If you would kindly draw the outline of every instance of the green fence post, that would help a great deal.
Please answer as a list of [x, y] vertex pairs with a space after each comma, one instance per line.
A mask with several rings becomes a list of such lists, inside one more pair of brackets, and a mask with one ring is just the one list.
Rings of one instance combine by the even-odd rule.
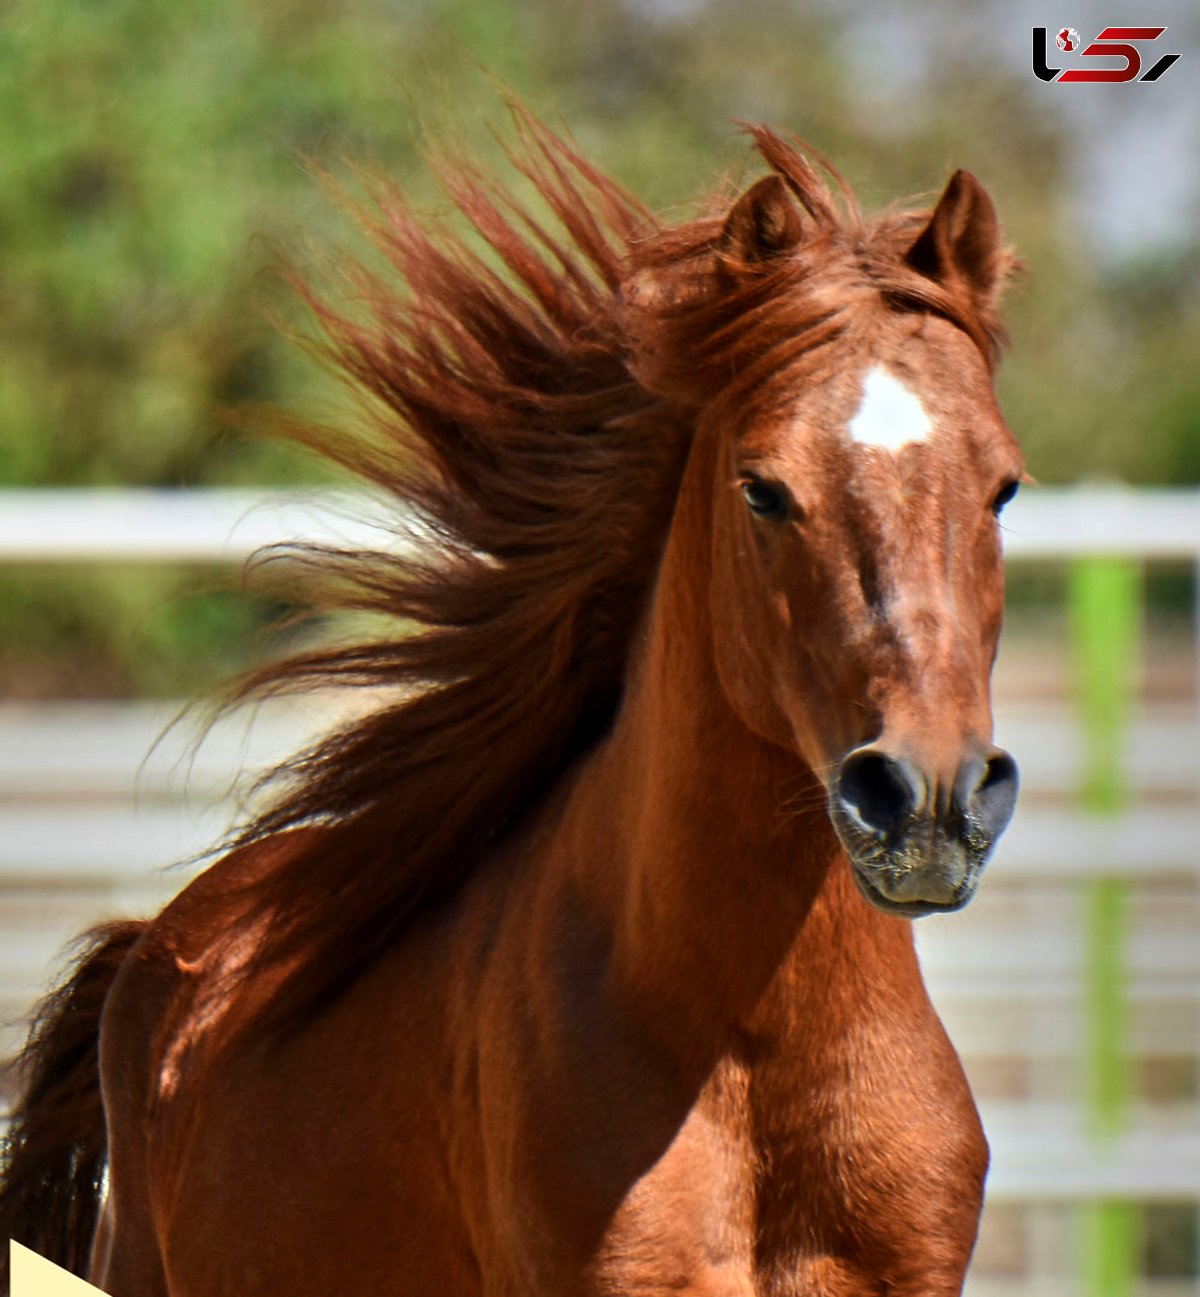
[[[1086, 813], [1113, 818], [1122, 812], [1126, 796], [1123, 756], [1134, 683], [1140, 615], [1140, 570], [1136, 562], [1124, 558], [1094, 557], [1077, 561], [1070, 570], [1070, 608], [1075, 677], [1084, 748], [1081, 799]], [[1120, 1133], [1127, 1124], [1131, 1085], [1126, 996], [1127, 884], [1121, 877], [1098, 876], [1086, 886], [1085, 1027], [1085, 1081], [1092, 1136], [1102, 1144]], [[1082, 1269], [1087, 1297], [1128, 1297], [1134, 1290], [1138, 1269], [1140, 1215], [1134, 1203], [1096, 1199], [1083, 1210]]]

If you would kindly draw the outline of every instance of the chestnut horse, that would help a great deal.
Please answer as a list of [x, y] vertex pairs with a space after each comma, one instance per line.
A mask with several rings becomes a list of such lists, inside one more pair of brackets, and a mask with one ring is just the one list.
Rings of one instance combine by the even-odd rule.
[[992, 741], [989, 679], [1003, 611], [999, 513], [1024, 471], [993, 397], [1000, 287], [1010, 266], [988, 195], [968, 173], [956, 172], [933, 210], [867, 217], [793, 145], [764, 128], [752, 132], [770, 173], [734, 202], [679, 226], [665, 226], [559, 140], [529, 121], [513, 160], [536, 189], [539, 215], [469, 168], [447, 168], [447, 186], [477, 235], [429, 231], [387, 190], [366, 218], [407, 291], [361, 270], [354, 311], [309, 295], [335, 358], [369, 396], [363, 434], [296, 433], [391, 493], [427, 542], [423, 554], [302, 552], [330, 601], [399, 617], [394, 636], [310, 653], [261, 671], [246, 691], [336, 683], [390, 688], [380, 705], [289, 764], [275, 802], [156, 919], [100, 930], [34, 1029], [10, 1141], [3, 1230], [119, 1297], [658, 1294], [944, 1297], [960, 1293], [981, 1205], [988, 1150], [961, 1067], [923, 988], [910, 919], [964, 906], [1015, 803], [1016, 766]]

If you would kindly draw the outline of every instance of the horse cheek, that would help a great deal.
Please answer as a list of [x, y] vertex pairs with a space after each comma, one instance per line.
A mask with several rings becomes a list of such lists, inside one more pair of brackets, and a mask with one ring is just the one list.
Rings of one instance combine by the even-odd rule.
[[784, 705], [787, 689], [786, 670], [780, 659], [779, 644], [786, 630], [777, 603], [757, 584], [749, 588], [731, 579], [722, 591], [720, 566], [714, 577], [713, 607], [725, 609], [724, 616], [713, 616], [715, 669], [723, 692], [737, 718], [754, 734], [780, 747], [795, 747], [794, 732]]

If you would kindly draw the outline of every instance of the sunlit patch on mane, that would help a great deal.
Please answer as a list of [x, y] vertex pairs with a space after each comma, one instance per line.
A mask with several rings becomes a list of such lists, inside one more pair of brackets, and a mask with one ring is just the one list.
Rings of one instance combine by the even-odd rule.
[[861, 403], [848, 427], [849, 435], [855, 443], [897, 453], [906, 445], [927, 441], [935, 428], [919, 396], [882, 366], [876, 365], [866, 376]]

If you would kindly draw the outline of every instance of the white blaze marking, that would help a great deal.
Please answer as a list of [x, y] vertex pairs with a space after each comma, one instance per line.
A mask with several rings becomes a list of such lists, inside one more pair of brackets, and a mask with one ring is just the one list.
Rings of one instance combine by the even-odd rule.
[[858, 444], [879, 447], [896, 454], [907, 444], [927, 440], [933, 430], [933, 425], [919, 397], [884, 368], [876, 365], [866, 377], [860, 406], [849, 425], [849, 436]]

